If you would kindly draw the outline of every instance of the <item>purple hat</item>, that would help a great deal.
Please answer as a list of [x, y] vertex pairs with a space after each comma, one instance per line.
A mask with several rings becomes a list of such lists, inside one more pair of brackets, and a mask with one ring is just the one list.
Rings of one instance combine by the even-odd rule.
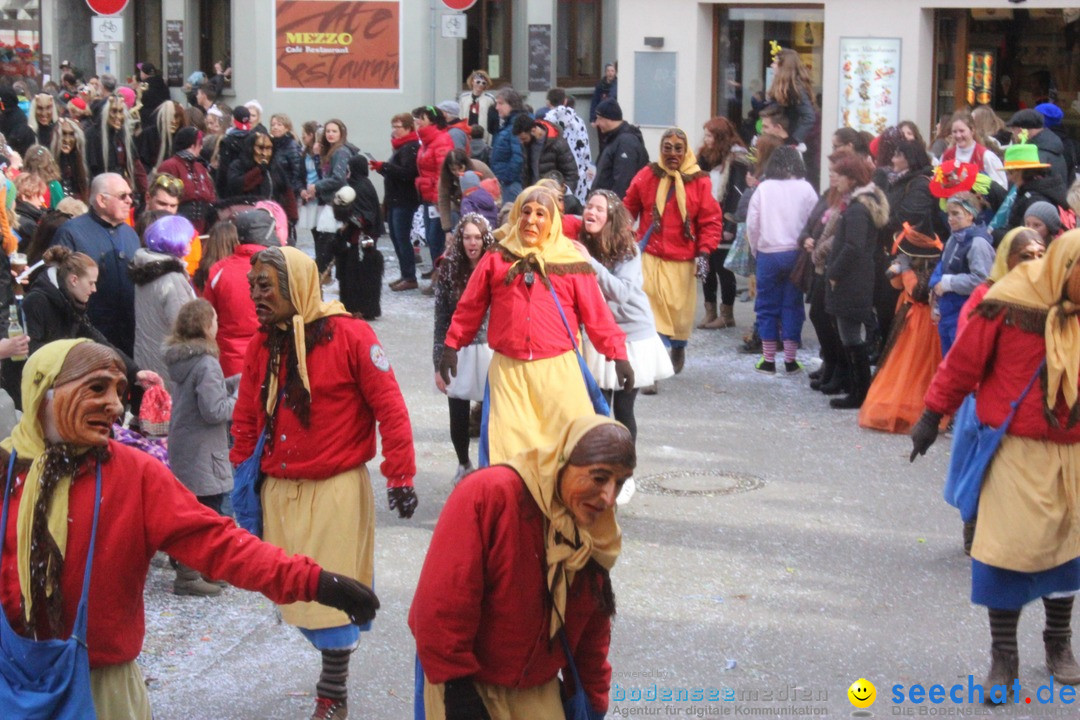
[[147, 248], [153, 252], [166, 254], [180, 258], [186, 256], [190, 249], [190, 245], [195, 234], [195, 229], [190, 221], [180, 215], [170, 215], [158, 219], [147, 228], [144, 234], [144, 242]]

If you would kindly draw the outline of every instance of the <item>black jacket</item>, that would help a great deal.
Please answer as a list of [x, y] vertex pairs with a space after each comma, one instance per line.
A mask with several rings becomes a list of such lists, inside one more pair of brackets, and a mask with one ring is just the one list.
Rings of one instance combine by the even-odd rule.
[[1068, 204], [1066, 199], [1067, 189], [1062, 180], [1052, 173], [1044, 176], [1027, 181], [1017, 190], [1017, 194], [1010, 212], [1007, 226], [1008, 228], [1023, 226], [1027, 208], [1035, 202], [1045, 201], [1060, 208], [1067, 208]]
[[284, 135], [276, 138], [272, 138], [273, 150], [271, 165], [279, 170], [281, 176], [293, 189], [297, 195], [306, 188], [306, 170], [304, 164], [301, 145], [296, 139], [289, 135]]
[[18, 106], [18, 98], [13, 90], [6, 88], [0, 91], [0, 105], [3, 109], [0, 113], [0, 130], [3, 134], [8, 145], [15, 149], [20, 155], [25, 156], [27, 149], [36, 142], [37, 138], [33, 130], [29, 127], [26, 115]]
[[868, 322], [873, 318], [873, 305], [876, 274], [875, 249], [879, 229], [889, 220], [888, 202], [880, 188], [873, 186], [873, 191], [856, 194], [842, 214], [834, 235], [833, 245], [826, 264], [826, 278], [830, 281], [835, 281], [835, 285], [828, 288], [826, 298], [826, 310], [830, 315]]
[[932, 170], [928, 168], [907, 173], [889, 185], [886, 190], [889, 208], [889, 219], [882, 231], [882, 242], [891, 244], [893, 235], [901, 230], [905, 221], [915, 230], [932, 238], [935, 234], [943, 241], [948, 237], [949, 232], [937, 198], [930, 193], [929, 187]]
[[17, 201], [15, 210], [18, 218], [18, 226], [16, 229], [19, 236], [19, 242], [18, 246], [19, 252], [25, 252], [38, 225], [45, 212], [44, 208], [36, 207], [22, 201]]
[[1040, 161], [1051, 165], [1050, 169], [1051, 173], [1059, 178], [1063, 184], [1069, 185], [1070, 177], [1069, 169], [1065, 156], [1065, 147], [1060, 137], [1053, 132], [1044, 129], [1029, 140], [1030, 144], [1035, 145], [1038, 149], [1038, 153]]
[[417, 162], [417, 156], [420, 146], [419, 140], [403, 143], [400, 147], [394, 149], [390, 157], [381, 167], [379, 171], [384, 178], [384, 200], [387, 207], [417, 207], [420, 203], [420, 199], [415, 186], [415, 181], [418, 175]]
[[155, 112], [163, 102], [170, 100], [171, 96], [164, 79], [160, 74], [146, 78], [147, 89], [141, 94], [140, 122], [143, 129], [155, 126]]
[[636, 173], [649, 162], [649, 155], [644, 145], [642, 133], [639, 128], [624, 121], [617, 129], [612, 130], [597, 161], [595, 178], [591, 190], [606, 189], [612, 191], [621, 198], [625, 196], [627, 190]]
[[534, 184], [551, 172], [556, 170], [563, 175], [565, 185], [569, 188], [576, 187], [578, 180], [578, 171], [576, 161], [567, 142], [557, 130], [548, 123], [541, 122], [548, 134], [541, 140], [533, 139], [526, 151], [525, 172], [528, 186]]

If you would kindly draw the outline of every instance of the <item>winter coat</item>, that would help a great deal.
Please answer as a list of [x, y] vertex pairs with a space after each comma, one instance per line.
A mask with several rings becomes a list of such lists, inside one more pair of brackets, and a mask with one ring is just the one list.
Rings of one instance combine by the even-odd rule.
[[873, 303], [876, 274], [875, 249], [879, 230], [889, 221], [889, 206], [885, 194], [877, 186], [869, 185], [855, 190], [847, 207], [843, 212], [835, 232], [833, 243], [826, 266], [826, 278], [831, 281], [826, 293], [826, 311], [833, 316], [864, 320], [873, 316]]
[[636, 126], [623, 122], [609, 133], [596, 164], [596, 173], [591, 190], [604, 189], [610, 190], [621, 198], [625, 196], [632, 180], [639, 171], [649, 163], [649, 155], [645, 147], [640, 129]]
[[482, 187], [477, 187], [461, 200], [460, 211], [462, 216], [471, 213], [477, 213], [486, 219], [492, 228], [498, 227], [498, 208], [492, 195]]
[[[215, 174], [215, 184], [217, 195], [221, 198], [229, 197], [228, 184], [228, 172], [230, 167], [235, 160], [243, 156], [245, 143], [250, 132], [233, 128], [228, 129], [224, 134], [218, 137], [215, 150], [217, 157], [217, 162]], [[204, 143], [203, 151], [206, 152], [208, 143]]]
[[420, 147], [417, 154], [417, 176], [415, 180], [415, 187], [422, 202], [435, 205], [438, 201], [438, 189], [441, 170], [446, 156], [453, 149], [453, 142], [448, 133], [434, 125], [429, 125], [418, 130], [418, 135], [420, 139]]
[[171, 470], [182, 483], [197, 496], [214, 495], [231, 491], [233, 484], [233, 471], [228, 456], [228, 437], [227, 424], [231, 417], [235, 402], [234, 392], [239, 381], [239, 375], [226, 380], [217, 357], [217, 349], [205, 340], [192, 340], [185, 343], [167, 346], [164, 350], [164, 360], [172, 386], [172, 411], [169, 430], [169, 462]]
[[[462, 199], [460, 187], [460, 180], [457, 176], [453, 176], [453, 182], [448, 185], [440, 173], [438, 192], [438, 209], [440, 217], [441, 227], [444, 233], [452, 232], [455, 226], [454, 213], [462, 214], [466, 211], [461, 210]], [[469, 160], [468, 169], [478, 174], [482, 180], [489, 179], [497, 179], [490, 167], [478, 160]], [[492, 229], [498, 226], [494, 223]]]
[[610, 84], [603, 76], [594, 89], [593, 95], [590, 103], [589, 120], [590, 123], [595, 122], [596, 118], [596, 109], [601, 102], [606, 99], [610, 99], [617, 100], [618, 88], [618, 80], [617, 76]]
[[481, 125], [484, 129], [484, 140], [490, 144], [493, 135], [499, 129], [499, 117], [495, 109], [495, 96], [488, 92], [484, 92], [476, 99], [477, 109], [475, 118], [473, 118], [471, 110], [474, 100], [471, 90], [463, 92], [459, 98], [460, 116], [472, 124]]
[[[555, 678], [566, 662], [559, 640], [549, 641], [551, 609], [544, 564], [545, 518], [515, 469], [500, 465], [485, 468], [464, 479], [448, 498], [437, 523], [408, 616], [408, 623], [416, 640], [416, 651], [428, 681], [438, 683], [466, 676], [484, 683], [517, 688], [535, 688]], [[610, 641], [610, 617], [600, 608], [599, 576], [588, 567], [577, 573], [567, 591], [564, 628], [588, 702], [596, 717], [601, 717], [609, 702], [611, 668], [607, 658]]]
[[217, 340], [220, 350], [220, 363], [226, 377], [240, 373], [243, 367], [244, 356], [250, 341], [258, 333], [259, 325], [250, 296], [247, 275], [251, 268], [250, 261], [253, 255], [265, 249], [261, 244], [241, 244], [235, 248], [232, 255], [217, 262], [210, 269], [202, 296], [213, 305], [217, 313], [219, 326]]
[[87, 311], [90, 321], [116, 347], [130, 355], [134, 354], [135, 317], [134, 304], [135, 288], [126, 268], [140, 246], [139, 237], [128, 224], [112, 226], [92, 211], [64, 223], [56, 232], [52, 244], [61, 245], [86, 254], [97, 263], [99, 271], [96, 291], [89, 300]]
[[164, 360], [162, 344], [171, 331], [181, 307], [186, 303], [196, 298], [181, 260], [172, 256], [140, 248], [128, 270], [130, 276], [135, 285], [135, 361], [141, 367], [154, 371], [163, 378], [168, 378], [168, 368]]
[[417, 158], [420, 147], [418, 136], [414, 132], [402, 138], [403, 142], [391, 142], [394, 146], [390, 158], [379, 166], [377, 172], [384, 177], [384, 201], [388, 207], [416, 207], [421, 202], [416, 188], [416, 180], [418, 175]]
[[1067, 172], [1066, 185], [1071, 186], [1080, 170], [1080, 142], [1076, 141], [1069, 137], [1062, 126], [1058, 125], [1047, 129], [1054, 133], [1062, 143], [1063, 149], [1063, 153], [1067, 168]]
[[210, 212], [210, 205], [218, 200], [216, 189], [207, 164], [188, 150], [183, 150], [162, 161], [158, 168], [158, 173], [167, 173], [181, 179], [184, 185], [178, 208], [178, 214], [190, 220], [200, 234], [209, 229], [207, 223]]
[[522, 181], [522, 171], [524, 158], [520, 142], [514, 134], [512, 128], [518, 113], [512, 113], [504, 119], [500, 128], [493, 138], [490, 167], [504, 189]]
[[24, 157], [27, 149], [36, 142], [36, 136], [34, 132], [29, 126], [26, 114], [18, 107], [18, 98], [15, 92], [9, 88], [4, 88], [0, 93], [0, 129], [7, 143]]
[[1019, 187], [1009, 215], [1007, 227], [1023, 226], [1027, 208], [1036, 202], [1045, 201], [1059, 208], [1068, 208], [1067, 195], [1067, 189], [1062, 180], [1052, 173], [1047, 175], [1029, 180]]
[[568, 144], [556, 127], [545, 121], [538, 122], [545, 130], [545, 137], [539, 140], [534, 137], [527, 149], [526, 158], [527, 158], [525, 184], [530, 185], [534, 184], [551, 172], [558, 171], [563, 175], [565, 186], [572, 189], [576, 188], [578, 180], [577, 164]]
[[790, 130], [789, 135], [794, 144], [806, 143], [809, 135], [813, 129], [817, 119], [817, 111], [813, 104], [809, 93], [804, 90], [799, 92], [799, 99], [797, 103], [781, 106], [789, 121]]
[[160, 75], [153, 75], [146, 79], [146, 88], [141, 95], [140, 121], [143, 128], [155, 127], [155, 113], [161, 104], [172, 99], [164, 78]]
[[272, 138], [273, 150], [271, 165], [279, 171], [280, 175], [298, 196], [300, 192], [306, 188], [306, 171], [304, 165], [301, 145], [292, 135], [284, 135], [280, 137]]
[[889, 219], [882, 231], [882, 242], [891, 246], [893, 235], [903, 229], [903, 223], [908, 223], [913, 229], [930, 237], [947, 238], [948, 230], [938, 200], [930, 193], [929, 186], [932, 171], [929, 167], [924, 169], [906, 173], [890, 184], [886, 189], [889, 211]]
[[29, 244], [38, 225], [46, 210], [41, 207], [36, 207], [20, 200], [16, 202], [15, 208], [18, 221], [18, 225], [16, 229], [19, 236], [19, 243], [18, 248], [19, 252], [24, 252]]
[[349, 160], [348, 186], [355, 192], [355, 198], [351, 205], [345, 208], [334, 205], [335, 218], [345, 224], [348, 231], [343, 234], [352, 242], [358, 242], [360, 234], [372, 239], [378, 239], [385, 231], [381, 206], [376, 189], [369, 178], [368, 160], [365, 156], [357, 154]]
[[1070, 171], [1065, 155], [1065, 148], [1060, 137], [1051, 131], [1043, 130], [1029, 139], [1029, 143], [1037, 147], [1040, 162], [1050, 164], [1050, 173], [1066, 185], [1069, 183]]
[[721, 238], [722, 212], [713, 194], [709, 175], [703, 171], [692, 176], [684, 176], [688, 227], [690, 232], [688, 237], [674, 194], [666, 204], [658, 226], [649, 232], [655, 221], [653, 214], [658, 186], [664, 171], [655, 165], [649, 165], [638, 172], [626, 193], [624, 204], [632, 218], [639, 218], [637, 236], [639, 243], [649, 234], [645, 252], [665, 260], [689, 261], [700, 255], [707, 255], [716, 249]]
[[799, 246], [800, 234], [819, 198], [807, 180], [796, 178], [782, 179], [766, 179], [753, 190], [747, 211], [746, 237], [750, 251], [754, 255], [796, 251]]

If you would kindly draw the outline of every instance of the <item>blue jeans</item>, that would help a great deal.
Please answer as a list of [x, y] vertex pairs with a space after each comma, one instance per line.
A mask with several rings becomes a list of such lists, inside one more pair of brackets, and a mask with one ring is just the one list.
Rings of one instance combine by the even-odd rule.
[[443, 253], [445, 248], [445, 233], [442, 229], [441, 224], [441, 219], [436, 211], [435, 217], [431, 218], [429, 208], [433, 208], [437, 211], [437, 206], [427, 203], [422, 205], [424, 215], [425, 231], [425, 235], [433, 265]]
[[800, 341], [805, 314], [803, 294], [791, 281], [790, 276], [795, 264], [797, 250], [775, 253], [759, 253], [756, 258], [757, 297], [755, 304], [755, 310], [757, 317], [757, 329], [763, 341], [778, 341], [776, 320], [780, 321], [782, 335], [784, 340]]
[[416, 206], [403, 205], [405, 206], [391, 206], [388, 210], [388, 229], [395, 253], [398, 259], [401, 279], [416, 281], [415, 262], [415, 257], [410, 239], [413, 215], [415, 214]]

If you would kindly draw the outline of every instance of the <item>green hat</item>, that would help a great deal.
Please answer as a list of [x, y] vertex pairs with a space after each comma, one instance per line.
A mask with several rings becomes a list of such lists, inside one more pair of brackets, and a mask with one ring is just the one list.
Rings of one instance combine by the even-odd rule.
[[1026, 142], [1026, 137], [1022, 137], [1020, 141], [1009, 146], [1005, 149], [1004, 169], [1008, 171], [1041, 168], [1049, 168], [1050, 164], [1040, 162], [1037, 147]]

